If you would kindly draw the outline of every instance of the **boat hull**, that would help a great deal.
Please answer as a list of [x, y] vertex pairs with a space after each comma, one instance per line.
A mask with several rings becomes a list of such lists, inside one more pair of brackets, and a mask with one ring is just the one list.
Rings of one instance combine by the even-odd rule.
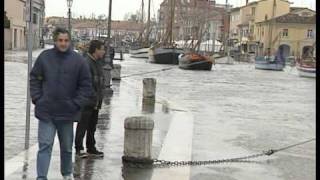
[[212, 61], [209, 60], [204, 58], [197, 59], [196, 61], [192, 60], [191, 60], [190, 56], [186, 55], [179, 58], [179, 68], [189, 70], [209, 70], [209, 72], [212, 68]]
[[314, 78], [316, 77], [316, 68], [308, 67], [304, 67], [299, 66], [295, 67], [297, 68], [299, 76], [301, 77], [305, 77]]
[[267, 70], [282, 71], [284, 67], [284, 65], [276, 63], [255, 63], [255, 67], [256, 69]]
[[149, 57], [149, 48], [139, 48], [141, 49], [129, 50], [130, 56], [130, 57], [137, 58], [141, 58], [148, 59]]
[[264, 59], [264, 57], [257, 57], [255, 60], [255, 67], [256, 69], [267, 70], [281, 71], [283, 70], [285, 65], [278, 62], [270, 62]]
[[162, 64], [179, 64], [178, 57], [182, 52], [183, 54], [183, 50], [174, 48], [155, 48], [155, 49], [150, 51], [150, 55], [149, 58], [151, 63]]

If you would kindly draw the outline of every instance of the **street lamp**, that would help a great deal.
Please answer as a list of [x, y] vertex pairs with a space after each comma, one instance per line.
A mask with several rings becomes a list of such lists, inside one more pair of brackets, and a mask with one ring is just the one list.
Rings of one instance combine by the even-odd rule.
[[74, 0], [67, 0], [68, 12], [68, 29], [71, 36], [71, 9], [73, 1]]

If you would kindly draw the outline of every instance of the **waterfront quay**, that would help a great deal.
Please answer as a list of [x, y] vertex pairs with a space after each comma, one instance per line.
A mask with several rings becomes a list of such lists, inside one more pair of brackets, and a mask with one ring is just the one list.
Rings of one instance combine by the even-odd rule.
[[[147, 169], [123, 166], [122, 161], [124, 141], [124, 120], [131, 116], [148, 116], [154, 120], [152, 151], [152, 157], [171, 161], [192, 160], [196, 161], [221, 159], [246, 156], [271, 149], [276, 149], [310, 139], [315, 137], [315, 78], [305, 78], [299, 77], [295, 67], [287, 67], [282, 71], [274, 71], [256, 70], [253, 63], [236, 62], [232, 65], [226, 64], [217, 64], [213, 66], [211, 71], [193, 71], [180, 69], [175, 65], [163, 65], [148, 63], [143, 59], [136, 59], [124, 54], [124, 60], [113, 62], [121, 65], [121, 75], [126, 77], [112, 83], [113, 94], [105, 98], [97, 126], [96, 139], [98, 148], [104, 152], [105, 157], [101, 159], [74, 159], [74, 179], [93, 180], [151, 180], [155, 179], [204, 180], [214, 179], [225, 180], [315, 180], [315, 141], [278, 152], [270, 156], [259, 157], [248, 162], [215, 164], [198, 166], [182, 166]], [[30, 149], [24, 150], [24, 146], [27, 73], [27, 53], [18, 51], [7, 51], [5, 57], [5, 180], [32, 180], [36, 178], [37, 129], [38, 121], [34, 116], [32, 105], [31, 114]], [[156, 99], [154, 104], [145, 105], [142, 100], [143, 78], [156, 78]], [[60, 173], [59, 143], [56, 139], [48, 177], [51, 180], [62, 180]], [[172, 67], [177, 67], [166, 71], [156, 71]], [[40, 52], [34, 52], [34, 58]], [[142, 74], [150, 71], [155, 73]], [[138, 73], [142, 75], [129, 76]]]

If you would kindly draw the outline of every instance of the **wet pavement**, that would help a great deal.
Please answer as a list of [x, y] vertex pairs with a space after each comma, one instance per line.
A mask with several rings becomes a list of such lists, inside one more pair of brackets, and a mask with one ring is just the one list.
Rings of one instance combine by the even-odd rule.
[[[90, 180], [122, 179], [127, 180], [172, 179], [208, 180], [212, 179], [227, 180], [307, 180], [315, 179], [315, 143], [313, 142], [292, 148], [275, 154], [269, 157], [259, 158], [250, 163], [230, 163], [202, 166], [164, 168], [154, 169], [142, 169], [123, 167], [121, 160], [123, 153], [124, 119], [129, 116], [142, 115], [151, 116], [155, 122], [153, 145], [153, 157], [168, 160], [213, 160], [250, 155], [273, 148], [279, 148], [315, 137], [315, 79], [303, 78], [299, 77], [295, 69], [288, 67], [282, 72], [255, 70], [253, 64], [235, 62], [233, 65], [215, 65], [212, 71], [189, 71], [176, 68], [171, 70], [140, 76], [127, 77], [113, 83], [114, 94], [106, 99], [101, 110], [96, 135], [97, 147], [105, 153], [104, 159], [74, 159], [75, 176], [79, 179]], [[33, 108], [31, 122], [31, 150], [23, 151], [24, 142], [25, 114], [26, 78], [27, 64], [12, 62], [6, 51], [5, 74], [5, 144], [6, 180], [35, 179], [36, 175], [35, 161], [37, 146], [36, 141], [37, 121], [33, 116]], [[148, 64], [141, 59], [133, 59], [125, 55], [125, 61], [114, 61], [121, 64], [122, 75], [128, 75], [170, 67], [171, 65]], [[142, 79], [147, 77], [157, 78], [156, 104], [152, 105], [142, 105]], [[59, 167], [59, 145], [56, 139], [49, 174], [49, 180], [61, 179]], [[14, 51], [10, 57], [21, 57], [19, 61], [23, 62], [24, 57], [16, 55]]]

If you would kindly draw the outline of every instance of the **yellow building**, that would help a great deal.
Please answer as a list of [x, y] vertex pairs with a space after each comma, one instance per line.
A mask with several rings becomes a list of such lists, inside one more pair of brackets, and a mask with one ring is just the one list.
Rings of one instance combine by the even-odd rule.
[[[19, 50], [26, 49], [27, 44], [26, 42], [27, 38], [26, 5], [26, 0], [5, 0], [4, 4], [4, 8], [7, 16], [10, 21], [10, 29], [5, 29], [5, 49]], [[40, 40], [42, 37], [42, 32], [44, 17], [44, 12], [45, 4], [44, 0], [33, 0], [33, 30], [34, 48], [38, 48], [40, 44]]]
[[293, 4], [286, 0], [261, 0], [248, 3], [244, 6], [232, 9], [230, 13], [231, 18], [230, 27], [230, 37], [234, 39], [238, 39], [241, 46], [242, 52], [255, 52], [256, 43], [257, 39], [256, 34], [256, 23], [262, 22], [268, 20], [273, 17], [277, 17], [281, 16], [290, 12], [290, 4]]
[[24, 1], [16, 0], [5, 0], [5, 9], [7, 16], [10, 21], [10, 29], [5, 29], [5, 45], [6, 49], [25, 49], [26, 45], [26, 26], [24, 10], [25, 6], [25, 2]]
[[315, 12], [309, 9], [305, 8], [291, 8], [291, 12], [278, 17], [257, 23], [256, 24], [257, 31], [255, 32], [256, 39], [259, 43], [258, 53], [263, 54], [269, 47], [274, 54], [281, 46], [283, 48], [285, 56], [295, 56], [300, 57], [309, 51], [313, 49], [315, 42], [316, 21]]

